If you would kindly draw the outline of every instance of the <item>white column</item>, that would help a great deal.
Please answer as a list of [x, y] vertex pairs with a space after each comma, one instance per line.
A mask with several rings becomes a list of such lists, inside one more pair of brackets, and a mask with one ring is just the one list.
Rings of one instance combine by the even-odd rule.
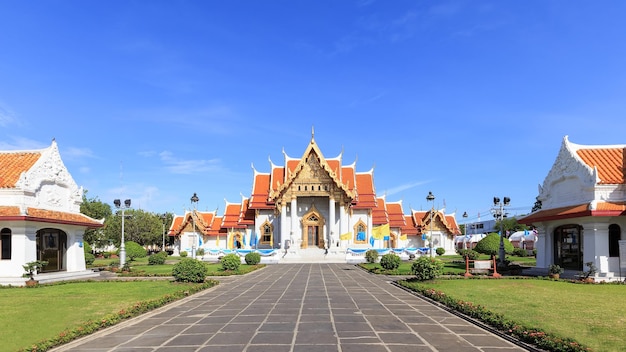
[[372, 216], [372, 212], [371, 211], [368, 213], [367, 220], [367, 233], [368, 235], [367, 240], [366, 238], [368, 245], [370, 242], [370, 237], [372, 236], [373, 222]]
[[280, 229], [281, 227], [280, 236], [280, 245], [282, 249], [285, 244], [284, 242], [288, 237], [287, 238], [288, 231], [287, 214], [286, 203], [283, 201], [281, 205], [281, 214]]
[[332, 248], [336, 247], [336, 243], [337, 239], [334, 237], [336, 237], [335, 228], [335, 201], [334, 199], [331, 195], [329, 198], [329, 210], [328, 233], [328, 242], [326, 246], [328, 248], [332, 247]]
[[[346, 225], [345, 221], [346, 221], [345, 217], [346, 213], [346, 208], [340, 205], [340, 212], [339, 231], [339, 236], [349, 231], [345, 228]], [[339, 241], [342, 243], [342, 247], [346, 247], [346, 242]]]
[[291, 200], [291, 219], [290, 238], [292, 245], [293, 250], [296, 251], [300, 248], [301, 239], [298, 235], [300, 231], [298, 231], [298, 217], [297, 198], [293, 197]]

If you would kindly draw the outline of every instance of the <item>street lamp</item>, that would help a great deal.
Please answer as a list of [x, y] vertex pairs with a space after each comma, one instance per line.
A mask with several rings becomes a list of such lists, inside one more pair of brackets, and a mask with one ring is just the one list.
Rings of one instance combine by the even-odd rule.
[[167, 217], [165, 213], [161, 215], [162, 223], [162, 251], [165, 252], [165, 223], [167, 219]]
[[503, 201], [501, 202], [499, 197], [493, 197], [494, 208], [492, 208], [492, 212], [497, 221], [500, 221], [500, 233], [499, 256], [499, 265], [504, 266], [505, 262], [505, 258], [504, 237], [505, 236], [504, 229], [502, 221], [507, 215], [504, 210], [504, 206], [509, 206], [510, 202], [510, 197], [503, 197]]
[[114, 204], [117, 209], [121, 209], [122, 213], [121, 245], [120, 246], [120, 267], [123, 268], [126, 263], [126, 252], [125, 248], [124, 229], [125, 214], [125, 210], [130, 208], [131, 204], [131, 200], [127, 198], [124, 202], [124, 205], [122, 205], [120, 199], [115, 199]]
[[467, 249], [467, 243], [466, 245], [467, 235], [467, 220], [468, 216], [467, 212], [464, 212], [462, 216], [464, 219], [464, 239], [463, 241], [464, 245], [464, 249]]
[[195, 220], [196, 206], [199, 200], [199, 199], [196, 193], [194, 191], [194, 193], [190, 200], [193, 206], [192, 220], [193, 230], [192, 254], [192, 258], [196, 259], [196, 233]]
[[426, 198], [426, 200], [430, 202], [432, 201], [432, 206], [430, 214], [430, 237], [429, 242], [430, 256], [432, 259], [433, 255], [433, 250], [432, 246], [433, 240], [433, 225], [432, 223], [433, 219], [434, 203], [435, 197], [430, 190], [429, 193]]

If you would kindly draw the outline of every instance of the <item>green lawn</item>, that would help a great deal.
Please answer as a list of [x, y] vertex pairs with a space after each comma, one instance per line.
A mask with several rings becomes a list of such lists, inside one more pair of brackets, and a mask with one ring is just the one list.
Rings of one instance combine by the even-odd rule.
[[[444, 263], [444, 275], [463, 275], [467, 269], [463, 258], [459, 255], [447, 255], [445, 256], [438, 256], [435, 258], [442, 260]], [[398, 269], [393, 272], [387, 272], [382, 269], [379, 263], [366, 263], [360, 264], [362, 267], [369, 271], [380, 274], [399, 275], [411, 275], [411, 269], [412, 261], [403, 261]], [[532, 256], [523, 257], [507, 256], [507, 260], [514, 264], [531, 267], [536, 265], [536, 259]], [[482, 260], [489, 260], [489, 255], [482, 255], [477, 259]]]
[[74, 282], [65, 284], [45, 285], [35, 288], [6, 288], [0, 289], [0, 302], [3, 302], [0, 312], [0, 351], [14, 351], [31, 345], [37, 342], [55, 337], [64, 330], [78, 327], [83, 323], [89, 320], [96, 320], [129, 307], [138, 302], [161, 298], [165, 295], [184, 290], [187, 285], [174, 282], [162, 281], [141, 281], [91, 282]]
[[475, 280], [461, 279], [442, 280], [421, 283], [420, 285], [438, 290], [453, 298], [484, 306], [491, 311], [502, 314], [505, 318], [527, 326], [534, 327], [559, 336], [572, 338], [596, 351], [624, 351], [626, 344], [626, 285], [604, 284], [578, 284], [566, 281], [556, 281], [537, 279], [479, 279]]

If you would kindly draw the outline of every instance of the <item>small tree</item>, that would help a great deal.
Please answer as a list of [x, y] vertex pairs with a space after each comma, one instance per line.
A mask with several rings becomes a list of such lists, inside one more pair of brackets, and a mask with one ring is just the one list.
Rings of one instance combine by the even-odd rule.
[[245, 259], [246, 264], [251, 265], [255, 265], [260, 263], [261, 259], [261, 257], [259, 253], [255, 252], [251, 252], [246, 254], [244, 259]]
[[[490, 255], [492, 258], [499, 254], [500, 239], [500, 235], [496, 233], [491, 233], [479, 241], [474, 249], [476, 252]], [[503, 240], [504, 244], [505, 253], [509, 254], [515, 249], [508, 239], [504, 238]]]
[[125, 242], [126, 255], [129, 261], [133, 261], [137, 258], [142, 258], [147, 256], [147, 252], [146, 249], [136, 242], [130, 241]]
[[48, 263], [47, 261], [36, 260], [38, 261], [34, 261], [26, 263], [23, 267], [26, 272], [25, 275], [31, 280], [33, 280], [34, 274], [38, 272], [44, 267], [49, 264]]
[[241, 263], [241, 259], [240, 259], [239, 255], [238, 255], [234, 253], [230, 253], [232, 254], [228, 254], [221, 258], [220, 262], [222, 266], [223, 270], [229, 270], [234, 271], [238, 269]]
[[204, 282], [206, 277], [208, 274], [208, 267], [202, 262], [198, 260], [191, 258], [183, 258], [177, 263], [173, 266], [172, 270], [172, 274], [176, 281], [183, 282], [200, 283]]
[[380, 262], [381, 267], [385, 269], [386, 270], [394, 270], [398, 268], [400, 266], [401, 260], [399, 256], [393, 253], [389, 253], [382, 256]]
[[437, 250], [435, 251], [438, 256], [443, 256], [441, 255], [445, 254], [445, 249], [443, 247], [439, 247], [435, 249]]
[[415, 261], [414, 261], [411, 267], [411, 272], [415, 275], [417, 279], [421, 281], [430, 280], [442, 275], [444, 266], [443, 262], [439, 259], [433, 258], [426, 256], [422, 256]]
[[366, 251], [365, 256], [367, 262], [370, 263], [376, 263], [377, 259], [378, 261], [379, 252], [373, 249], [369, 249], [371, 250]]

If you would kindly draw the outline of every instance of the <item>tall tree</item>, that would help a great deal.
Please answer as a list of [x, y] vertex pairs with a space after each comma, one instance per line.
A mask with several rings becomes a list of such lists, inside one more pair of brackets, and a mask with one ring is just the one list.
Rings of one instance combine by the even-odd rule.
[[[166, 231], [168, 227], [164, 227], [164, 221], [161, 214], [152, 213], [139, 209], [129, 209], [124, 211], [124, 237], [125, 241], [133, 241], [145, 246], [153, 246], [159, 249], [162, 245], [164, 228]], [[119, 246], [121, 239], [122, 212], [120, 209], [115, 215], [110, 217], [105, 223], [105, 232], [107, 238], [111, 238], [116, 246]], [[168, 218], [166, 215], [166, 222]]]
[[[110, 205], [102, 202], [97, 197], [87, 198], [88, 191], [84, 190], [82, 198], [82, 202], [80, 206], [80, 212], [85, 215], [98, 220], [105, 219], [105, 220], [111, 217], [112, 213]], [[110, 243], [107, 237], [106, 239], [105, 231], [101, 228], [99, 229], [89, 229], [85, 231], [83, 239], [93, 247], [97, 248], [101, 248]]]

